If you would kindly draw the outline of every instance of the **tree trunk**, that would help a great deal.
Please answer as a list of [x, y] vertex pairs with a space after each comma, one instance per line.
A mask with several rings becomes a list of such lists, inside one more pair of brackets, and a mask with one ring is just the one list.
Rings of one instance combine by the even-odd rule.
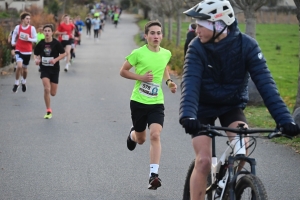
[[299, 34], [298, 32], [299, 36], [299, 49], [298, 53], [299, 65], [298, 80], [298, 89], [297, 93], [296, 102], [294, 108], [294, 112], [299, 106], [300, 108], [300, 20], [299, 22]]
[[245, 33], [255, 39], [256, 35], [256, 21], [255, 12], [252, 8], [244, 10], [244, 12], [246, 23], [246, 29]]
[[299, 31], [298, 35], [299, 33], [299, 49], [298, 53], [299, 65], [298, 80], [298, 89], [297, 93], [296, 102], [294, 108], [294, 112], [299, 106], [300, 108], [300, 0], [294, 0], [295, 3], [297, 7], [297, 18], [299, 23], [298, 25]]
[[168, 18], [168, 41], [171, 41], [172, 39], [172, 26], [173, 20], [171, 14]]
[[181, 22], [182, 18], [181, 19], [182, 15], [181, 9], [178, 9], [177, 12], [177, 33], [176, 44], [177, 48], [180, 44], [181, 40], [181, 30], [182, 20]]
[[165, 26], [165, 16], [162, 12], [162, 17], [161, 15], [162, 19], [161, 23], [163, 28], [162, 31], [164, 37], [166, 32], [165, 29], [166, 29]]

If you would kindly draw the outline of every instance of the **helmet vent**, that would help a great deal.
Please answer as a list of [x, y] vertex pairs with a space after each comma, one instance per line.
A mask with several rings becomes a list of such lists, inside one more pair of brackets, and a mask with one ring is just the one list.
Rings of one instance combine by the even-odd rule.
[[217, 12], [216, 8], [215, 10], [213, 10], [209, 13], [213, 14], [216, 14]]
[[216, 2], [209, 2], [206, 4], [210, 5]]
[[233, 14], [231, 13], [228, 15], [231, 19], [233, 16]]
[[199, 12], [203, 9], [201, 8], [200, 8], [195, 11], [199, 13], [201, 13]]
[[223, 9], [224, 11], [230, 9], [226, 6], [223, 6]]

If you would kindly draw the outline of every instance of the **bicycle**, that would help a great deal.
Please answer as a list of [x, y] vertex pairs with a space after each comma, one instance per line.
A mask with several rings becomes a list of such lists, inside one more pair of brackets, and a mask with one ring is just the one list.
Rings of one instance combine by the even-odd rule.
[[[244, 124], [240, 123], [237, 128], [231, 128], [207, 125], [201, 125], [201, 130], [197, 135], [206, 135], [212, 138], [212, 159], [211, 172], [207, 179], [207, 186], [205, 200], [242, 200], [246, 199], [261, 200], [268, 200], [267, 193], [261, 180], [255, 175], [256, 171], [255, 167], [256, 163], [255, 159], [249, 157], [253, 152], [256, 146], [256, 139], [253, 137], [250, 138], [254, 139], [246, 143], [245, 142], [244, 138], [250, 136], [245, 136], [245, 135], [257, 133], [270, 133], [266, 138], [270, 139], [283, 136], [292, 139], [292, 137], [282, 134], [276, 129], [250, 129], [244, 128]], [[216, 154], [215, 136], [229, 137], [218, 131], [229, 131], [237, 134], [231, 142], [227, 142], [228, 146], [218, 161]], [[190, 200], [190, 178], [195, 164], [195, 160], [193, 160], [190, 165], [186, 177], [183, 194], [183, 200]], [[242, 161], [247, 162], [250, 166], [250, 171], [246, 170], [247, 171], [238, 170], [238, 162]], [[253, 151], [246, 156], [246, 149], [248, 149], [255, 144]], [[239, 179], [237, 177], [242, 174]], [[250, 189], [250, 191], [245, 189]]]

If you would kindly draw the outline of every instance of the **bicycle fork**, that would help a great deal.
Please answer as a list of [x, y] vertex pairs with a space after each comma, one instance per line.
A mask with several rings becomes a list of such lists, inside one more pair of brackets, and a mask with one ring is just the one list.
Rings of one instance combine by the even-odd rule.
[[[256, 162], [254, 158], [249, 158], [245, 156], [240, 155], [242, 156], [237, 155], [239, 156], [229, 156], [228, 159], [228, 179], [229, 192], [230, 200], [235, 200], [235, 188], [238, 175], [243, 174], [251, 174], [255, 175], [256, 173], [256, 168], [255, 170]], [[235, 173], [234, 170], [234, 163], [237, 161], [244, 161], [250, 164], [250, 172], [248, 171], [240, 171]]]

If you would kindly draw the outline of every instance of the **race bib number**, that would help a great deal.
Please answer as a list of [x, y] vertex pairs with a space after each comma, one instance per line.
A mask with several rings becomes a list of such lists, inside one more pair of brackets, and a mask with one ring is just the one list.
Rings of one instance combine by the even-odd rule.
[[159, 88], [160, 90], [160, 85], [152, 82], [142, 82], [139, 89], [140, 94], [142, 94], [143, 95], [151, 98], [156, 97], [158, 96]]
[[22, 32], [20, 32], [19, 37], [19, 39], [24, 40], [26, 40], [26, 35], [27, 37], [28, 38], [29, 38], [29, 34]]
[[69, 35], [65, 34], [63, 35], [62, 36], [62, 40], [69, 40]]
[[53, 58], [55, 57], [42, 57], [42, 65], [45, 66], [54, 66], [54, 64], [51, 64], [50, 61], [51, 60], [55, 59]]

